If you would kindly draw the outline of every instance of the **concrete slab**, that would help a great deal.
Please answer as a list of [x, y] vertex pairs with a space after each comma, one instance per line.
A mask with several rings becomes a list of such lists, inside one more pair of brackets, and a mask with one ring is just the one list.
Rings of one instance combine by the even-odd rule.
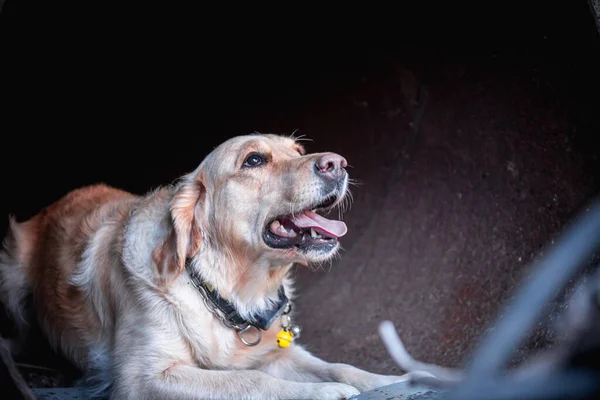
[[83, 390], [75, 388], [39, 388], [35, 389], [31, 389], [34, 393], [38, 400], [86, 400], [87, 396]]
[[348, 400], [429, 400], [442, 399], [443, 392], [419, 385], [411, 385], [405, 382], [402, 382], [372, 390], [353, 397]]
[[[353, 397], [348, 400], [428, 400], [441, 399], [443, 392], [422, 386], [414, 385], [410, 385], [406, 383], [400, 383], [383, 387], [372, 390]], [[85, 392], [77, 388], [37, 388], [31, 390], [38, 400], [83, 400], [87, 399]]]

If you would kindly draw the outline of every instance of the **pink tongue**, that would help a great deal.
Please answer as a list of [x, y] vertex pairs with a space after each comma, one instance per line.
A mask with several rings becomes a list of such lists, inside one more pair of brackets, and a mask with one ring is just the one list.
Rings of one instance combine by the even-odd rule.
[[344, 222], [340, 221], [327, 219], [311, 211], [307, 211], [291, 219], [291, 220], [297, 227], [305, 229], [309, 228], [313, 228], [320, 233], [330, 237], [338, 238], [345, 235], [347, 232], [347, 228]]

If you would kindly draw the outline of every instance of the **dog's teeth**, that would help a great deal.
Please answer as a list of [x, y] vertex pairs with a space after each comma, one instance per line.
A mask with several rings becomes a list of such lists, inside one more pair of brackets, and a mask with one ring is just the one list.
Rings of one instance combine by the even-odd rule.
[[287, 229], [283, 226], [279, 220], [276, 220], [271, 223], [270, 228], [271, 232], [272, 232], [278, 236], [283, 237], [295, 237], [297, 236], [297, 232], [296, 232], [292, 229]]
[[313, 229], [315, 228], [311, 228], [311, 236], [312, 238], [316, 238], [318, 237], [318, 233]]
[[279, 229], [281, 225], [279, 221], [278, 220], [274, 220], [276, 221], [273, 221], [270, 227], [272, 232], [275, 233], [276, 233], [278, 229]]

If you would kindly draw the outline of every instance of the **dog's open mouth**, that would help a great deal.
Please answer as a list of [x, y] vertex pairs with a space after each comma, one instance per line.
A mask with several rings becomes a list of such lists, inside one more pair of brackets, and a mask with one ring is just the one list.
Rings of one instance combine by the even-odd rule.
[[314, 212], [317, 210], [327, 209], [337, 201], [337, 197], [333, 197], [318, 205], [304, 210], [293, 215], [282, 215], [271, 221], [266, 227], [264, 235], [264, 241], [270, 247], [278, 249], [286, 249], [295, 247], [303, 252], [310, 251], [327, 251], [332, 249], [336, 246], [338, 239], [346, 234], [347, 230], [345, 223], [341, 221], [328, 219]]

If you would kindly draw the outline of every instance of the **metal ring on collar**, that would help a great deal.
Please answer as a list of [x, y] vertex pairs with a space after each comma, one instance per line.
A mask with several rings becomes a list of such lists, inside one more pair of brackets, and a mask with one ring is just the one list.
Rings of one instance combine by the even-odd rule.
[[[259, 344], [262, 339], [262, 333], [259, 328], [258, 328], [250, 324], [245, 327], [237, 332], [239, 339], [247, 346], [254, 346], [258, 344]], [[245, 333], [251, 328], [255, 328], [259, 337], [253, 342], [248, 342], [248, 341], [244, 339], [244, 333]]]

